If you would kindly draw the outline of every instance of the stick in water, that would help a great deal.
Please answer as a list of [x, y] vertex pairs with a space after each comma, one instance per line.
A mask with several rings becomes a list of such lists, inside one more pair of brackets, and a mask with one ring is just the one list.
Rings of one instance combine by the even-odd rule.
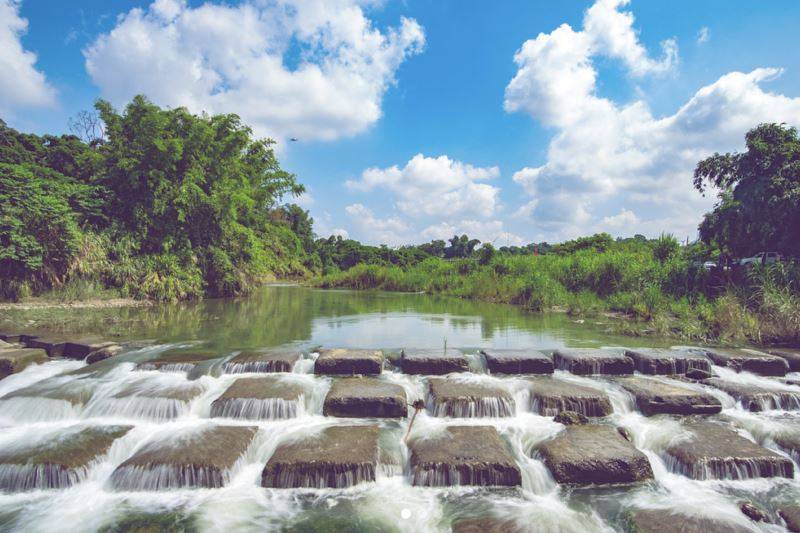
[[424, 408], [424, 404], [423, 400], [419, 399], [415, 401], [411, 405], [415, 410], [414, 414], [413, 414], [406, 434], [403, 440], [405, 442], [407, 442], [408, 437], [418, 412]]

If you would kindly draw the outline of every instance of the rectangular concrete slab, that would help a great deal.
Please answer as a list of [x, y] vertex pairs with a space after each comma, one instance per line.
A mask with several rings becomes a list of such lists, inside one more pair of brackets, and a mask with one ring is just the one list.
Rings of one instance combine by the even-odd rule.
[[494, 426], [450, 426], [444, 433], [417, 439], [409, 443], [412, 484], [416, 486], [519, 486], [521, 482], [521, 471]]
[[47, 353], [41, 349], [13, 348], [0, 349], [0, 379], [14, 373], [20, 372], [32, 364], [41, 363], [48, 361]]
[[342, 378], [334, 380], [325, 398], [323, 409], [323, 416], [359, 418], [405, 418], [407, 414], [407, 397], [404, 389], [399, 385], [375, 378], [359, 377], [357, 378]]
[[192, 370], [199, 365], [221, 357], [218, 352], [207, 350], [173, 350], [162, 353], [155, 358], [142, 362], [137, 365], [137, 369], [142, 370], [158, 370], [170, 372], [181, 371], [187, 372]]
[[626, 530], [630, 533], [746, 533], [754, 531], [740, 524], [691, 515], [687, 515], [670, 509], [643, 509], [628, 512], [625, 520]]
[[24, 345], [29, 348], [43, 349], [47, 353], [49, 357], [59, 357], [63, 356], [63, 352], [66, 345], [67, 340], [62, 338], [48, 335], [44, 336], [28, 336], [20, 337]]
[[380, 452], [378, 426], [335, 426], [324, 429], [321, 433], [278, 446], [263, 469], [261, 483], [263, 487], [274, 488], [344, 488], [365, 482], [375, 481]]
[[307, 390], [295, 380], [276, 376], [264, 376], [266, 377], [240, 378], [236, 380], [216, 399], [211, 403], [211, 416], [254, 420], [261, 419], [284, 419], [297, 417]]
[[446, 351], [442, 349], [404, 349], [401, 353], [401, 363], [403, 372], [408, 374], [429, 375], [441, 375], [456, 372], [465, 372], [469, 371], [469, 365], [467, 359], [461, 351], [449, 347]]
[[490, 373], [501, 374], [549, 374], [553, 373], [553, 362], [551, 356], [542, 352], [535, 350], [509, 350], [487, 349], [480, 352], [486, 362], [487, 369]]
[[574, 425], [567, 427], [554, 438], [539, 445], [537, 449], [543, 460], [557, 482], [565, 484], [583, 485], [602, 484], [613, 484], [639, 482], [653, 478], [653, 472], [647, 457], [621, 436], [615, 428], [607, 425]]
[[633, 395], [640, 411], [647, 416], [660, 414], [695, 415], [715, 414], [721, 412], [723, 406], [713, 395], [695, 390], [678, 382], [667, 383], [661, 380], [643, 377], [615, 377], [614, 382]]
[[625, 349], [624, 354], [634, 361], [636, 371], [646, 374], [656, 375], [685, 374], [688, 370], [696, 369], [711, 372], [710, 363], [705, 356], [688, 351], [652, 348]]
[[666, 450], [670, 466], [675, 470], [693, 479], [746, 479], [762, 477], [793, 477], [794, 468], [792, 461], [769, 450], [745, 438], [729, 427], [710, 422], [697, 422], [684, 425], [690, 433], [689, 437], [673, 443]]
[[224, 486], [227, 482], [231, 471], [239, 459], [243, 456], [256, 434], [258, 428], [243, 426], [211, 426], [201, 429], [194, 428], [167, 440], [151, 442], [143, 446], [116, 468], [111, 477], [111, 485], [118, 490], [163, 490], [190, 487], [217, 488]]
[[745, 371], [766, 376], [783, 376], [790, 370], [787, 361], [783, 358], [778, 356], [760, 352], [729, 349], [707, 349], [706, 354], [715, 364], [733, 369], [738, 372]]
[[383, 353], [379, 350], [346, 349], [341, 348], [321, 349], [313, 369], [316, 375], [376, 375], [381, 373], [383, 364]]
[[292, 372], [294, 365], [301, 357], [301, 352], [294, 350], [290, 350], [272, 349], [274, 350], [252, 351], [245, 351], [241, 352], [223, 364], [223, 372], [232, 374], [237, 373], [267, 373]]
[[577, 375], [605, 374], [612, 375], [621, 375], [632, 374], [634, 370], [633, 360], [621, 353], [599, 349], [577, 348], [562, 348], [554, 351], [553, 358], [555, 367], [562, 370], [566, 370]]
[[775, 387], [770, 388], [716, 378], [711, 378], [703, 381], [704, 384], [712, 386], [725, 392], [741, 403], [744, 408], [754, 412], [777, 409], [794, 410], [800, 409], [800, 392], [793, 388], [776, 383]]
[[132, 426], [108, 426], [82, 427], [78, 426], [60, 431], [58, 437], [53, 437], [37, 443], [19, 448], [6, 448], [0, 452], [0, 489], [16, 492], [40, 489], [62, 489], [73, 485], [85, 479], [92, 462], [107, 453], [114, 441], [127, 433]]
[[771, 355], [775, 355], [785, 359], [791, 372], [800, 372], [800, 349], [786, 348], [776, 348], [768, 350]]
[[74, 340], [68, 340], [65, 344], [62, 353], [63, 357], [74, 359], [83, 359], [91, 353], [114, 345], [115, 343], [98, 338], [92, 337], [94, 338], [89, 338]]
[[429, 390], [427, 409], [433, 416], [466, 418], [479, 417], [507, 417], [514, 416], [516, 410], [514, 400], [511, 395], [506, 389], [496, 386], [453, 378], [432, 378], [428, 380]]
[[555, 378], [542, 376], [527, 378], [530, 385], [529, 391], [531, 402], [531, 410], [535, 413], [545, 416], [555, 416], [564, 411], [574, 411], [589, 417], [602, 417], [611, 414], [613, 410], [610, 400], [606, 394], [598, 390]]

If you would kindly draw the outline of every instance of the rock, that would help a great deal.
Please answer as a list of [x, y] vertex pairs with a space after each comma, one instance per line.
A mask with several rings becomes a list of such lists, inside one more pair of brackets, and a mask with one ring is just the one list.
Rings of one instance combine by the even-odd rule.
[[494, 426], [451, 426], [442, 434], [428, 436], [416, 439], [409, 443], [412, 486], [461, 486], [465, 485], [480, 486], [519, 486], [521, 482], [521, 471]]
[[238, 426], [209, 426], [201, 428], [192, 428], [163, 441], [153, 441], [144, 445], [131, 457], [118, 466], [111, 475], [110, 482], [116, 490], [163, 490], [187, 487], [220, 488], [226, 484], [234, 467], [247, 450], [257, 431], [256, 427]]
[[775, 348], [768, 350], [768, 353], [778, 356], [786, 360], [787, 363], [791, 372], [800, 372], [800, 349], [784, 348]]
[[236, 379], [211, 405], [211, 417], [220, 417], [256, 420], [270, 420], [295, 418], [302, 409], [306, 391], [304, 386], [300, 384], [295, 380], [273, 376], [246, 378]]
[[761, 509], [751, 502], [744, 501], [739, 503], [739, 507], [743, 514], [755, 522], [759, 522], [770, 523], [771, 521], [769, 517], [766, 512]]
[[653, 478], [653, 472], [647, 457], [626, 440], [612, 426], [598, 425], [577, 425], [567, 427], [554, 438], [539, 445], [538, 450], [545, 464], [559, 483], [580, 485], [629, 483], [644, 481]]
[[634, 361], [635, 369], [641, 373], [654, 375], [685, 374], [692, 370], [697, 370], [710, 373], [711, 369], [708, 359], [704, 356], [685, 351], [649, 348], [625, 349], [625, 355]]
[[452, 525], [452, 533], [522, 533], [526, 530], [517, 525], [513, 520], [507, 520], [491, 517], [477, 517], [475, 518], [464, 518], [454, 521]]
[[672, 384], [656, 379], [641, 377], [626, 377], [624, 378], [617, 378], [613, 381], [633, 395], [639, 409], [644, 415], [649, 416], [660, 414], [698, 415], [705, 414], [715, 414], [721, 412], [723, 406], [713, 395], [695, 390], [676, 382]]
[[100, 456], [106, 454], [114, 441], [127, 433], [131, 426], [108, 426], [88, 427], [74, 426], [59, 430], [58, 435], [50, 435], [40, 441], [20, 447], [6, 446], [0, 453], [0, 489], [15, 492], [43, 489], [61, 489], [69, 487], [84, 480], [87, 476], [92, 463]]
[[270, 488], [344, 488], [365, 482], [375, 481], [380, 455], [378, 426], [335, 426], [324, 429], [320, 434], [283, 444], [278, 447], [263, 469], [261, 485]]
[[271, 349], [262, 351], [245, 351], [241, 352], [234, 357], [223, 364], [223, 372], [232, 374], [239, 373], [246, 373], [250, 372], [259, 373], [292, 372], [295, 363], [300, 359], [301, 355], [300, 351], [285, 349]]
[[800, 463], [800, 429], [796, 429], [792, 431], [786, 431], [778, 433], [772, 436], [772, 440], [782, 449], [788, 453], [796, 462]]
[[749, 533], [751, 529], [736, 523], [691, 515], [687, 515], [671, 509], [642, 509], [628, 512], [625, 520], [626, 524], [626, 531], [633, 533]]
[[776, 384], [774, 388], [770, 388], [725, 380], [718, 378], [710, 378], [702, 383], [712, 386], [725, 392], [741, 403], [744, 408], [754, 412], [775, 409], [800, 409], [800, 393], [790, 388]]
[[87, 364], [93, 364], [97, 362], [105, 360], [118, 354], [122, 351], [122, 347], [113, 343], [92, 352], [87, 355], [85, 360]]
[[727, 367], [739, 372], [746, 371], [766, 376], [783, 376], [788, 372], [789, 368], [788, 364], [785, 359], [777, 356], [759, 352], [739, 350], [735, 350], [713, 349], [714, 350], [706, 350], [706, 354], [715, 364]]
[[696, 381], [700, 381], [714, 377], [713, 372], [696, 369], [690, 369], [685, 373], [685, 377], [691, 380]]
[[323, 416], [362, 418], [405, 418], [407, 414], [407, 399], [405, 391], [400, 385], [374, 378], [361, 377], [363, 378], [342, 378], [334, 380], [325, 399], [323, 409]]
[[64, 349], [66, 345], [66, 340], [59, 338], [48, 336], [22, 336], [21, 339], [22, 343], [28, 348], [41, 349], [45, 351], [49, 357], [59, 357], [63, 356]]
[[21, 335], [19, 334], [8, 333], [4, 332], [0, 332], [0, 340], [12, 344], [21, 343]]
[[381, 351], [369, 350], [338, 349], [323, 349], [319, 351], [319, 355], [315, 363], [314, 370], [314, 374], [335, 375], [373, 375], [380, 374], [382, 370], [383, 360], [383, 355]]
[[527, 379], [531, 384], [529, 391], [531, 400], [531, 411], [544, 416], [554, 416], [563, 411], [574, 411], [588, 417], [600, 417], [609, 415], [613, 410], [608, 396], [604, 393], [595, 389], [550, 377], [532, 377]]
[[507, 390], [500, 387], [477, 383], [473, 380], [465, 381], [455, 378], [446, 379], [442, 378], [432, 378], [428, 380], [429, 387], [428, 410], [433, 416], [442, 417], [506, 417], [513, 416], [516, 410], [514, 400]]
[[479, 353], [485, 358], [487, 368], [490, 373], [505, 374], [552, 374], [554, 369], [552, 358], [548, 355], [542, 352], [534, 350], [500, 350], [493, 349], [489, 350], [483, 350]]
[[456, 372], [465, 372], [469, 371], [469, 365], [467, 360], [461, 351], [449, 348], [445, 351], [436, 349], [430, 350], [409, 349], [401, 351], [401, 363], [403, 372], [410, 374], [435, 375], [441, 375]]
[[800, 505], [787, 505], [780, 507], [778, 511], [779, 515], [784, 521], [788, 530], [793, 533], [800, 532]]
[[0, 350], [0, 379], [14, 373], [20, 372], [32, 364], [41, 363], [48, 361], [47, 355], [45, 351], [40, 349], [12, 348]]
[[589, 419], [584, 415], [580, 413], [573, 411], [562, 411], [554, 417], [554, 421], [560, 423], [564, 425], [573, 425], [584, 424], [588, 423]]
[[695, 422], [685, 426], [692, 435], [685, 440], [671, 444], [666, 450], [672, 469], [694, 479], [746, 479], [762, 477], [793, 477], [793, 465], [792, 461], [752, 442], [728, 427], [711, 422]]
[[62, 352], [63, 357], [74, 359], [83, 359], [94, 352], [97, 352], [103, 349], [107, 349], [117, 345], [112, 342], [103, 341], [96, 338], [91, 338], [89, 339], [85, 339], [65, 342]]
[[163, 353], [156, 358], [142, 362], [137, 365], [137, 369], [142, 370], [159, 370], [169, 372], [187, 372], [191, 371], [197, 366], [219, 358], [220, 354], [214, 351], [196, 350], [171, 350]]
[[553, 356], [555, 368], [566, 370], [577, 375], [603, 374], [618, 375], [632, 374], [634, 370], [633, 360], [623, 354], [599, 349], [562, 348], [554, 351]]

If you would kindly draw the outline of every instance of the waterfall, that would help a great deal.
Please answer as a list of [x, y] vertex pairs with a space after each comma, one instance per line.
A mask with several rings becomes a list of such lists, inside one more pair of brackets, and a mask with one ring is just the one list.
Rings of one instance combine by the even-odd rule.
[[119, 398], [104, 398], [88, 405], [84, 414], [85, 417], [113, 417], [118, 416], [149, 420], [159, 422], [175, 419], [190, 414], [190, 402], [172, 398], [151, 397], [135, 395]]
[[253, 373], [267, 373], [292, 372], [292, 365], [285, 361], [275, 360], [263, 361], [227, 362], [222, 365], [223, 373], [230, 374]]
[[365, 482], [376, 481], [376, 470], [373, 463], [359, 463], [340, 465], [329, 464], [317, 465], [293, 465], [289, 468], [285, 469], [278, 465], [266, 467], [262, 475], [262, 486], [277, 488], [346, 488]]
[[122, 465], [115, 470], [110, 479], [112, 485], [116, 490], [139, 491], [148, 491], [174, 489], [188, 487], [219, 488], [224, 486], [230, 478], [230, 470], [213, 466], [178, 464], [157, 464], [153, 465]]
[[89, 468], [83, 466], [74, 468], [69, 468], [62, 465], [45, 463], [46, 464], [0, 464], [0, 489], [11, 492], [20, 492], [41, 489], [60, 489], [67, 488], [84, 480], [87, 476]]
[[531, 395], [531, 408], [532, 412], [537, 413], [543, 416], [554, 416], [563, 411], [574, 411], [589, 417], [604, 417], [606, 413], [598, 398], [564, 397], [560, 398], [552, 397], [546, 397], [542, 398]]
[[800, 393], [790, 392], [779, 392], [770, 392], [758, 393], [747, 399], [742, 399], [742, 403], [743, 407], [751, 411], [764, 411], [776, 409], [789, 410], [800, 410]]
[[431, 397], [428, 402], [427, 409], [433, 416], [440, 417], [468, 418], [483, 417], [491, 417], [495, 418], [504, 417], [512, 417], [515, 413], [515, 404], [513, 398], [501, 397], [469, 398], [446, 399], [442, 400]]
[[288, 400], [281, 398], [256, 399], [252, 398], [234, 398], [214, 401], [211, 406], [211, 417], [218, 417], [257, 420], [271, 420], [297, 418], [302, 411], [304, 396], [301, 395], [297, 400]]
[[697, 480], [721, 479], [730, 480], [741, 480], [764, 477], [777, 477], [792, 478], [794, 469], [792, 463], [788, 461], [777, 461], [766, 458], [706, 457], [696, 462], [686, 462], [668, 453], [663, 458], [668, 468], [672, 471]]
[[82, 406], [73, 404], [66, 400], [37, 397], [12, 397], [0, 400], [0, 419], [7, 418], [19, 422], [40, 422], [73, 419], [80, 416]]
[[137, 368], [138, 370], [147, 371], [153, 371], [155, 370], [163, 372], [190, 372], [195, 368], [196, 364], [194, 363], [170, 363], [158, 365], [151, 363], [146, 362], [138, 364]]
[[489, 467], [485, 464], [468, 465], [464, 464], [457, 465], [441, 462], [427, 463], [412, 467], [411, 481], [413, 485], [431, 487], [468, 485], [473, 486], [513, 486], [521, 484], [521, 476], [520, 471], [514, 468], [504, 468], [499, 466]]

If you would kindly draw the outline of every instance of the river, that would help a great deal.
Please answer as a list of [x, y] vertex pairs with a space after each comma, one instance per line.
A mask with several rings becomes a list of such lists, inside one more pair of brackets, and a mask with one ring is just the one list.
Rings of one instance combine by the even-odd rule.
[[[522, 349], [668, 347], [675, 342], [664, 339], [622, 337], [612, 333], [610, 324], [575, 320], [566, 315], [529, 313], [514, 307], [417, 294], [318, 290], [294, 286], [270, 286], [251, 297], [129, 309], [18, 311], [7, 313], [4, 327], [35, 329], [46, 313], [48, 326], [66, 335], [95, 334], [124, 343], [134, 340], [122, 354], [98, 364], [88, 373], [82, 361], [53, 360], [0, 380], [0, 450], [14, 450], [36, 442], [51, 443], [89, 426], [130, 427], [77, 477], [63, 488], [27, 490], [20, 481], [8, 481], [0, 496], [0, 531], [448, 531], [457, 519], [489, 516], [523, 531], [621, 531], [630, 509], [665, 509], [758, 531], [785, 531], [784, 525], [751, 522], [738, 508], [744, 499], [765, 510], [777, 522], [780, 505], [800, 501], [799, 478], [776, 478], [697, 480], [688, 478], [663, 453], [671, 441], [681, 434], [683, 417], [669, 415], [643, 416], [629, 393], [612, 380], [555, 370], [557, 379], [606, 393], [614, 410], [604, 423], [627, 429], [633, 443], [650, 461], [654, 480], [623, 486], [572, 488], [556, 482], [535, 448], [560, 432], [563, 426], [533, 411], [523, 377], [487, 375], [485, 365], [475, 354], [481, 349]], [[341, 489], [261, 488], [262, 470], [280, 444], [335, 426], [364, 422], [322, 416], [323, 402], [333, 380], [312, 373], [318, 347], [379, 348], [389, 355], [405, 348], [444, 348], [460, 348], [468, 356], [472, 373], [460, 379], [500, 387], [513, 399], [503, 408], [487, 407], [511, 416], [457, 419], [460, 425], [490, 425], [496, 428], [521, 472], [521, 487], [412, 487], [408, 449], [403, 440], [410, 418], [373, 420], [380, 430], [382, 451], [393, 459], [376, 473], [376, 480]], [[259, 430], [227, 474], [222, 488], [139, 490], [114, 481], [115, 470], [132, 455], [152, 444], [220, 422]], [[291, 348], [304, 353], [285, 381], [305, 391], [297, 405], [269, 411], [292, 418], [250, 420], [211, 417], [213, 403], [236, 379], [251, 374], [226, 374], [222, 362], [240, 352], [271, 347]], [[793, 457], [771, 440], [775, 434], [800, 428], [800, 410], [748, 411], [725, 392], [703, 385], [690, 385], [710, 393], [721, 402], [722, 411], [712, 417], [784, 457]], [[196, 348], [217, 353], [217, 358], [186, 371], [143, 370], [136, 365], [172, 350]], [[389, 369], [379, 379], [401, 386], [410, 403], [426, 396], [427, 378]], [[433, 416], [432, 410], [422, 410], [414, 422], [412, 438], [438, 433], [456, 419]], [[729, 381], [773, 386], [777, 380], [714, 366], [716, 373]], [[185, 395], [159, 396], [158, 390], [192, 392]], [[40, 392], [15, 397], [22, 389]], [[787, 386], [800, 395], [800, 386]]]

